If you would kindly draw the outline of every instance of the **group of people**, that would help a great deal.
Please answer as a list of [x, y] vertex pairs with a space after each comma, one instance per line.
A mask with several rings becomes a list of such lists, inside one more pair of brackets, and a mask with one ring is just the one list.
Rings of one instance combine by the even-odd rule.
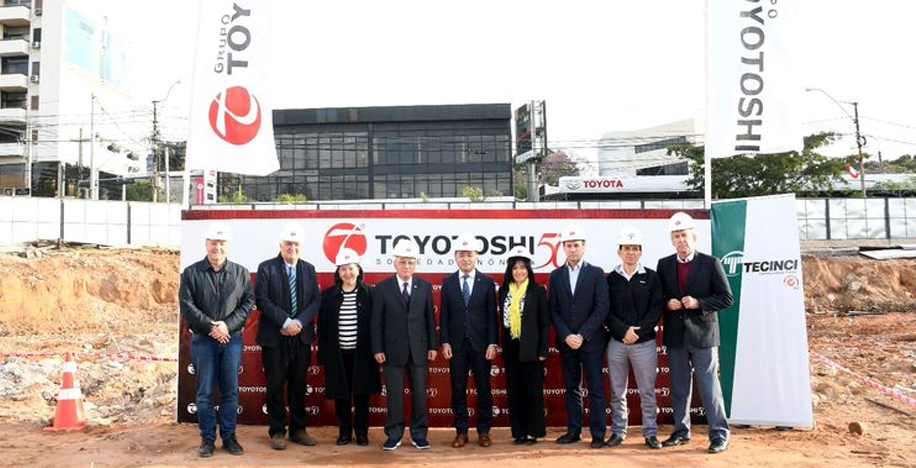
[[[219, 430], [224, 450], [237, 456], [244, 452], [235, 435], [239, 363], [242, 352], [241, 330], [255, 303], [260, 311], [257, 334], [267, 385], [270, 447], [285, 450], [286, 440], [303, 445], [317, 444], [305, 429], [305, 376], [311, 361], [311, 344], [318, 338], [317, 361], [324, 366], [326, 397], [334, 400], [339, 429], [336, 445], [369, 445], [369, 397], [382, 391], [378, 370], [381, 365], [387, 396], [384, 451], [400, 447], [405, 427], [403, 396], [406, 375], [411, 392], [410, 441], [418, 450], [428, 449], [427, 396], [428, 363], [440, 354], [449, 361], [451, 404], [456, 432], [452, 447], [459, 448], [469, 443], [467, 384], [472, 375], [477, 391], [477, 445], [491, 446], [492, 400], [489, 363], [502, 351], [512, 439], [515, 445], [529, 445], [546, 436], [543, 399], [544, 365], [549, 353], [548, 330], [554, 326], [564, 382], [567, 431], [555, 441], [563, 445], [582, 440], [582, 374], [588, 390], [590, 447], [617, 446], [627, 438], [627, 379], [632, 366], [641, 401], [644, 444], [653, 449], [684, 444], [691, 440], [690, 403], [694, 376], [709, 425], [710, 453], [723, 452], [730, 444], [718, 372], [718, 311], [731, 305], [733, 298], [722, 266], [716, 258], [697, 251], [697, 231], [693, 218], [679, 211], [669, 221], [670, 240], [677, 253], [661, 259], [655, 271], [641, 264], [643, 241], [640, 231], [628, 226], [617, 235], [619, 263], [609, 274], [585, 259], [587, 238], [581, 227], [567, 226], [559, 235], [567, 262], [550, 273], [547, 289], [535, 280], [531, 252], [524, 247], [512, 247], [506, 258], [506, 268], [501, 286], [477, 269], [480, 242], [473, 235], [459, 234], [452, 245], [457, 270], [442, 281], [438, 333], [430, 283], [414, 274], [420, 249], [412, 240], [401, 240], [393, 248], [395, 274], [370, 287], [364, 281], [358, 253], [345, 247], [337, 254], [334, 285], [320, 292], [314, 267], [299, 256], [304, 232], [293, 224], [282, 231], [279, 255], [259, 265], [254, 289], [247, 269], [226, 259], [230, 230], [220, 222], [210, 226], [206, 235], [206, 257], [182, 271], [179, 295], [181, 312], [191, 333], [191, 357], [196, 377], [196, 402], [201, 441], [198, 455], [213, 456], [217, 423], [213, 394], [219, 387]], [[659, 442], [655, 390], [657, 368], [656, 327], [662, 319], [670, 372], [674, 430], [668, 439]], [[606, 358], [609, 370], [611, 419], [610, 436], [606, 438], [603, 366]]]

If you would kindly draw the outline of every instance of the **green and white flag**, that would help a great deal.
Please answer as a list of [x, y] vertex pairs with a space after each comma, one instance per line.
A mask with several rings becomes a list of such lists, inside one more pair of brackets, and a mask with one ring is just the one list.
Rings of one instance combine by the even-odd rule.
[[719, 312], [721, 340], [720, 353], [721, 380], [728, 420], [736, 424], [767, 425], [811, 428], [814, 424], [810, 388], [810, 381], [803, 284], [794, 194], [736, 200], [714, 203], [711, 209], [713, 254], [721, 260], [735, 298], [733, 307]]

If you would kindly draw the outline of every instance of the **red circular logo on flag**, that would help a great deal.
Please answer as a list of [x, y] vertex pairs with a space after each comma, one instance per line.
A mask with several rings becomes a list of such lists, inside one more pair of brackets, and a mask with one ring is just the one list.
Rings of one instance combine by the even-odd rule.
[[362, 228], [351, 223], [340, 223], [331, 227], [324, 236], [322, 248], [326, 257], [332, 264], [335, 263], [337, 255], [341, 249], [346, 248], [354, 250], [359, 256], [363, 256], [367, 249], [366, 238]]
[[236, 145], [243, 145], [251, 141], [257, 136], [261, 122], [261, 110], [257, 98], [245, 88], [240, 86], [233, 86], [216, 95], [211, 104], [209, 111], [209, 121], [212, 129], [218, 136], [227, 142]]

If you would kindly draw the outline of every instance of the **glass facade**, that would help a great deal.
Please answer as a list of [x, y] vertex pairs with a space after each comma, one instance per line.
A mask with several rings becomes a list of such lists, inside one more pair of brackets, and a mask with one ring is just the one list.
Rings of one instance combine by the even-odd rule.
[[284, 194], [306, 196], [308, 200], [333, 200], [387, 198], [418, 198], [423, 193], [431, 197], [459, 197], [464, 186], [480, 188], [487, 195], [512, 194], [510, 108], [508, 104], [459, 106], [426, 106], [276, 111], [274, 115], [276, 141], [281, 169], [265, 178], [220, 173], [220, 190], [223, 195], [240, 191], [254, 201], [270, 201]]

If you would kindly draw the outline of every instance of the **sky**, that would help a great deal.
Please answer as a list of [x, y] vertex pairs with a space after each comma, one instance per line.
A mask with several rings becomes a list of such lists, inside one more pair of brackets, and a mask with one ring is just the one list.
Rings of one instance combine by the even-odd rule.
[[[276, 108], [292, 108], [481, 103], [511, 103], [513, 109], [533, 100], [546, 100], [550, 148], [566, 148], [586, 159], [595, 159], [597, 140], [606, 132], [634, 130], [705, 115], [705, 0], [576, 1], [465, 0], [460, 2], [336, 0], [332, 1], [274, 0], [271, 83]], [[799, 87], [822, 88], [838, 101], [859, 101], [860, 126], [868, 141], [865, 151], [889, 159], [916, 152], [916, 92], [913, 88], [912, 58], [916, 43], [910, 22], [916, 15], [916, 1], [805, 0], [800, 7], [803, 43], [799, 45]], [[132, 93], [145, 102], [164, 97], [171, 84], [180, 79], [162, 108], [163, 132], [165, 139], [185, 140], [197, 17], [197, 1], [167, 0], [148, 2], [97, 0], [109, 14], [110, 25], [124, 31], [134, 46], [137, 83]], [[847, 135], [823, 152], [833, 157], [856, 153], [853, 121], [843, 111], [853, 114], [852, 105], [839, 105], [819, 92], [809, 92], [799, 104], [805, 134], [830, 130]]]

